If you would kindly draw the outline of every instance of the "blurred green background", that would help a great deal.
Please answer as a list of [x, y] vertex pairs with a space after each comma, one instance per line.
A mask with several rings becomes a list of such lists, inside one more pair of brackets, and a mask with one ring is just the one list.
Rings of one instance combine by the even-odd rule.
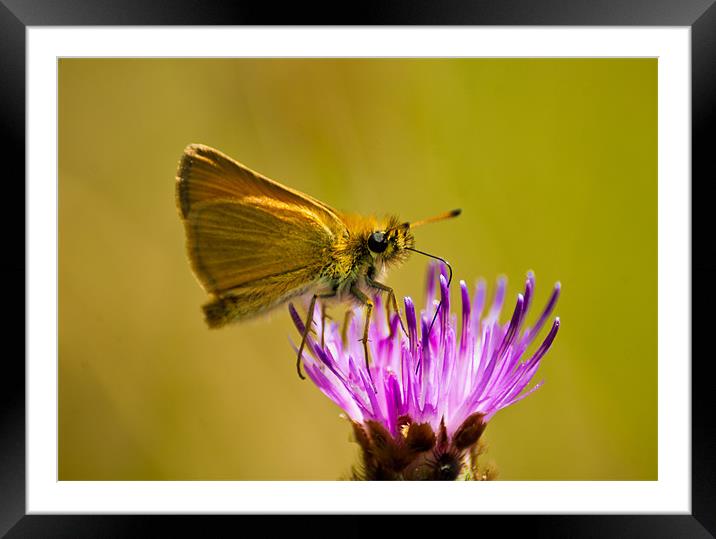
[[[473, 283], [481, 275], [492, 285], [500, 273], [509, 278], [506, 320], [530, 268], [537, 276], [536, 307], [544, 303], [554, 282], [560, 279], [564, 290], [556, 311], [563, 325], [536, 378], [547, 381], [534, 395], [497, 414], [486, 431], [488, 454], [504, 480], [657, 480], [657, 63], [656, 59], [63, 59], [59, 61], [59, 480], [330, 480], [346, 477], [359, 452], [337, 407], [308, 381], [298, 380], [287, 337], [296, 335], [284, 308], [258, 320], [212, 332], [204, 326], [200, 305], [207, 299], [191, 272], [185, 253], [184, 232], [174, 202], [174, 177], [183, 148], [192, 141], [214, 146], [254, 169], [340, 209], [380, 215], [393, 212], [410, 221], [461, 206], [460, 218], [416, 230], [417, 247], [450, 259], [457, 278]], [[422, 304], [425, 260], [415, 254], [405, 265], [392, 271], [387, 281], [399, 296], [410, 295]]]

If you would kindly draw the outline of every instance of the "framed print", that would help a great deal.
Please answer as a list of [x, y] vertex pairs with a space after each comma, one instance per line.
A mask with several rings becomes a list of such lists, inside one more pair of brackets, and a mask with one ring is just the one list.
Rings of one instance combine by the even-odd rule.
[[[499, 518], [507, 527], [537, 529], [551, 535], [713, 535], [713, 421], [704, 402], [707, 367], [692, 350], [693, 328], [704, 324], [690, 292], [709, 272], [691, 241], [709, 229], [698, 211], [698, 179], [713, 171], [705, 135], [713, 117], [714, 6], [704, 1], [646, 9], [628, 4], [590, 6], [584, 14], [550, 1], [530, 21], [521, 5], [392, 8], [318, 26], [300, 16], [283, 21], [262, 14], [178, 4], [169, 12], [98, 4], [2, 6], [5, 145], [12, 184], [26, 201], [24, 262], [6, 264], [7, 277], [25, 275], [25, 354], [9, 353], [1, 482], [8, 501], [0, 510], [0, 524], [9, 537], [53, 534], [93, 536], [108, 530], [139, 530], [147, 536], [176, 522], [170, 515], [312, 515], [439, 514]], [[7, 336], [19, 334], [20, 316], [8, 316]], [[21, 251], [16, 234], [9, 252]]]

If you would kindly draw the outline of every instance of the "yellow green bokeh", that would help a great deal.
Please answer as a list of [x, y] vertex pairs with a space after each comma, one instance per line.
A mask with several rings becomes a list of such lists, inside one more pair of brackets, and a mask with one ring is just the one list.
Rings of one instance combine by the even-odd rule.
[[[358, 453], [338, 408], [309, 382], [297, 379], [288, 337], [297, 337], [284, 308], [251, 322], [211, 332], [204, 326], [200, 306], [207, 298], [190, 271], [174, 197], [174, 173], [183, 148], [192, 141], [214, 146], [254, 169], [340, 209], [416, 220], [459, 206], [464, 210], [459, 218], [416, 230], [417, 247], [450, 259], [457, 278], [472, 284], [481, 275], [491, 286], [500, 273], [509, 277], [507, 311], [511, 311], [528, 269], [537, 274], [536, 307], [544, 302], [557, 279], [564, 289], [555, 313], [562, 319], [560, 332], [535, 379], [546, 384], [530, 397], [498, 413], [487, 428], [488, 454], [504, 480], [657, 480], [657, 59], [60, 59], [59, 68], [59, 480], [328, 480], [346, 477]], [[421, 304], [426, 260], [415, 255], [387, 278], [399, 296], [410, 295]]]

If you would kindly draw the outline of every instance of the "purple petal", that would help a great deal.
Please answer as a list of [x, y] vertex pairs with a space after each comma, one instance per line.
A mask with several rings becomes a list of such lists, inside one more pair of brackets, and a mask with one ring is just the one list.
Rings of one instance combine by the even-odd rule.
[[516, 306], [511, 320], [508, 326], [508, 328], [498, 352], [498, 356], [501, 356], [504, 352], [512, 343], [517, 334], [522, 321], [524, 318], [524, 311], [525, 300], [523, 295], [519, 294]]
[[493, 301], [489, 312], [486, 319], [497, 319], [504, 303], [506, 288], [506, 278], [503, 276], [499, 276], [497, 283], [497, 287]]
[[441, 311], [439, 315], [440, 321], [440, 325], [441, 337], [444, 337], [447, 330], [450, 308], [450, 295], [446, 277], [441, 274], [440, 277], [440, 286], [441, 296], [440, 309]]
[[531, 302], [532, 297], [535, 284], [535, 279], [533, 271], [528, 271], [527, 276], [525, 287], [525, 292], [524, 294], [525, 302], [524, 310], [526, 314], [529, 309]]
[[561, 283], [557, 282], [554, 287], [549, 299], [538, 321], [533, 327], [526, 330], [522, 340], [526, 346], [530, 344], [541, 330], [545, 322], [551, 314], [556, 304], [561, 292]]
[[438, 266], [436, 262], [432, 262], [428, 264], [427, 274], [426, 291], [426, 296], [427, 310], [430, 311], [435, 297], [436, 277], [438, 270]]
[[404, 302], [406, 321], [408, 328], [410, 350], [414, 353], [416, 349], [417, 337], [417, 323], [414, 305], [410, 297], [405, 297]]

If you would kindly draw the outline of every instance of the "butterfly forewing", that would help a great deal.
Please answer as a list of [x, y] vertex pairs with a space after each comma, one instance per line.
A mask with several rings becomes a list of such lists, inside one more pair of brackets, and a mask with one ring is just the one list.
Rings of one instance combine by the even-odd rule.
[[[306, 290], [316, 283], [329, 252], [337, 237], [345, 233], [345, 225], [335, 210], [301, 192], [286, 187], [251, 170], [218, 151], [202, 145], [190, 145], [186, 149], [179, 166], [176, 191], [177, 205], [186, 227], [188, 255], [195, 274], [206, 291], [220, 297], [231, 297], [230, 315], [241, 318], [260, 313]], [[221, 310], [227, 306], [219, 301]]]
[[235, 199], [239, 200], [250, 197], [263, 197], [283, 202], [289, 205], [302, 207], [314, 214], [331, 228], [343, 229], [343, 225], [335, 210], [308, 195], [282, 185], [250, 169], [215, 149], [200, 144], [190, 144], [185, 150], [180, 163], [177, 178], [177, 204], [184, 219], [195, 204], [209, 200], [222, 199]]

